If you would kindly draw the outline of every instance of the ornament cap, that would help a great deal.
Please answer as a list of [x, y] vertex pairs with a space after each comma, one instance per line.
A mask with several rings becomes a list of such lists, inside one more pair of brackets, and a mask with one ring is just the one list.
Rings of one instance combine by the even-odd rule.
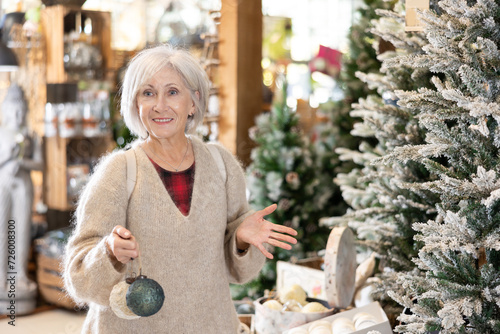
[[132, 284], [133, 283], [138, 279], [147, 279], [147, 277], [146, 275], [142, 275], [142, 269], [141, 267], [139, 274], [139, 276], [135, 276], [136, 274], [135, 272], [131, 274], [134, 276], [127, 277], [125, 280], [128, 284]]

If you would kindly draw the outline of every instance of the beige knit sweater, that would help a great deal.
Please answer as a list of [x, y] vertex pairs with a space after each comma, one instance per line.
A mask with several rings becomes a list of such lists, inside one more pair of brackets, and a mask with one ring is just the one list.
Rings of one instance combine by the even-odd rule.
[[[230, 295], [229, 283], [244, 283], [257, 275], [266, 259], [255, 246], [251, 246], [249, 252], [242, 256], [237, 254], [234, 231], [251, 212], [246, 200], [244, 175], [240, 165], [230, 152], [217, 145], [226, 166], [227, 180], [225, 185], [221, 174], [205, 143], [196, 138], [192, 138], [196, 167], [191, 206], [189, 216], [184, 217], [174, 204], [154, 167], [142, 149], [134, 148], [137, 159], [137, 182], [128, 204], [126, 186], [126, 159], [123, 151], [117, 151], [102, 159], [81, 196], [77, 210], [75, 231], [68, 242], [64, 263], [64, 280], [67, 291], [76, 301], [89, 304], [89, 310], [82, 333], [111, 333], [226, 334], [235, 334], [239, 323]], [[137, 239], [141, 251], [142, 273], [160, 284], [164, 288], [165, 301], [161, 310], [155, 315], [134, 320], [125, 320], [117, 317], [109, 307], [109, 296], [114, 285], [125, 279], [128, 268], [120, 263], [113, 263], [106, 251], [104, 239], [117, 223], [126, 226]]]

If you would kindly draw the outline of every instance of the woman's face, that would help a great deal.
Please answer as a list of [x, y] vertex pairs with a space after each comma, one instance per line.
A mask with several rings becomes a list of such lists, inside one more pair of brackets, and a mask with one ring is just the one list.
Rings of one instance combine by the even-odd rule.
[[184, 133], [189, 114], [195, 113], [195, 107], [191, 97], [190, 91], [185, 85], [180, 75], [173, 68], [166, 67], [157, 73], [140, 87], [138, 93], [136, 100], [140, 118], [150, 136], [160, 139], [171, 139], [180, 136], [184, 137]]

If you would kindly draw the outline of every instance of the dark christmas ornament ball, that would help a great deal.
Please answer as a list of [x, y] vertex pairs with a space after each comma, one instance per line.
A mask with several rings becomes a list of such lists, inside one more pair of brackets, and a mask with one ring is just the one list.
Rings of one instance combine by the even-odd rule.
[[146, 317], [156, 314], [162, 307], [165, 297], [162, 287], [155, 281], [146, 277], [148, 276], [140, 275], [135, 278], [135, 279], [128, 289], [126, 296], [127, 307], [135, 314], [139, 316]]

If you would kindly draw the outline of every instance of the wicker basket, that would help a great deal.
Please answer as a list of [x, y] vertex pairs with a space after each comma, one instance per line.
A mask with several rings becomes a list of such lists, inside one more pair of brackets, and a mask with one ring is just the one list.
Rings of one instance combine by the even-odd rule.
[[252, 314], [238, 314], [238, 317], [240, 322], [245, 324], [249, 327], [250, 331], [250, 334], [255, 334], [254, 323], [254, 315]]
[[69, 309], [73, 310], [77, 309], [76, 303], [65, 293], [63, 280], [60, 267], [61, 263], [58, 259], [49, 257], [38, 252], [37, 257], [37, 280], [40, 293], [44, 300], [52, 304]]

